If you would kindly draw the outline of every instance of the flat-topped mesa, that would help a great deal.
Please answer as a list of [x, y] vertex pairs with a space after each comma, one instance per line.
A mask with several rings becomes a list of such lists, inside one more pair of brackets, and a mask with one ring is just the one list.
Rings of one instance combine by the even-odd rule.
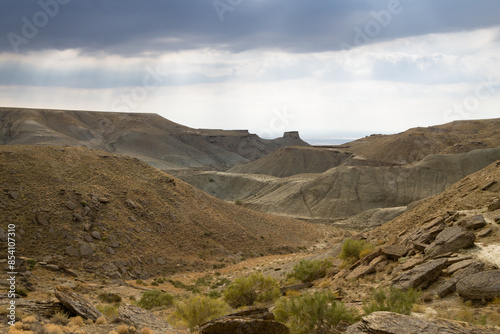
[[283, 138], [284, 138], [301, 139], [299, 135], [299, 132], [297, 131], [287, 131], [289, 132], [284, 132]]

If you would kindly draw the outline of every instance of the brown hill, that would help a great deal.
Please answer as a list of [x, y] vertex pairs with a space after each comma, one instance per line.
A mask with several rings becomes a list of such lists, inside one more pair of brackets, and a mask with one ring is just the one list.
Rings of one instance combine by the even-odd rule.
[[500, 146], [500, 119], [471, 120], [456, 121], [442, 125], [423, 128], [422, 127], [414, 128], [398, 134], [390, 135], [372, 135], [346, 144], [339, 148], [363, 157], [370, 160], [378, 160], [386, 163], [401, 164], [406, 164], [418, 161], [431, 154], [463, 153], [478, 149], [492, 148]]
[[[500, 201], [500, 160], [489, 165], [483, 169], [460, 180], [441, 193], [426, 199], [421, 202], [415, 207], [391, 221], [373, 230], [368, 234], [373, 238], [384, 238], [388, 236], [403, 235], [408, 232], [436, 217], [451, 211], [476, 210], [480, 212], [488, 211], [487, 207], [493, 203]], [[500, 203], [497, 203], [496, 210], [500, 209]], [[498, 243], [498, 237], [496, 239]]]
[[227, 172], [253, 174], [262, 174], [280, 177], [285, 177], [303, 173], [319, 173], [324, 172], [329, 169], [338, 166], [352, 156], [350, 153], [328, 148], [302, 147], [286, 147], [280, 149], [257, 160], [249, 163], [233, 167]]
[[287, 133], [281, 138], [273, 140], [265, 140], [245, 130], [226, 131], [222, 130], [193, 129], [170, 121], [155, 114], [76, 111], [23, 109], [15, 108], [0, 108], [0, 143], [4, 145], [39, 145], [82, 146], [114, 153], [133, 156], [155, 167], [162, 169], [173, 169], [189, 167], [200, 168], [209, 166], [216, 169], [226, 169], [237, 164], [246, 163], [257, 159], [282, 147], [293, 145], [309, 145], [302, 141], [296, 132]]
[[0, 177], [2, 188], [0, 195], [0, 219], [2, 228], [0, 237], [4, 239], [8, 224], [16, 224], [18, 255], [69, 266], [118, 277], [138, 277], [196, 268], [220, 267], [246, 257], [266, 254], [290, 252], [332, 236], [332, 229], [256, 212], [214, 198], [138, 160], [80, 147], [24, 146], [0, 146]]
[[415, 201], [438, 194], [465, 176], [481, 169], [500, 158], [500, 147], [473, 151], [461, 154], [448, 154], [430, 155], [418, 162], [411, 165], [374, 167], [366, 166], [339, 166], [319, 174], [302, 174], [284, 178], [262, 175], [215, 172], [200, 172], [181, 175], [180, 177], [189, 183], [217, 197], [228, 200], [241, 200], [244, 206], [261, 211], [299, 218], [336, 220], [344, 219], [370, 209], [406, 206]]

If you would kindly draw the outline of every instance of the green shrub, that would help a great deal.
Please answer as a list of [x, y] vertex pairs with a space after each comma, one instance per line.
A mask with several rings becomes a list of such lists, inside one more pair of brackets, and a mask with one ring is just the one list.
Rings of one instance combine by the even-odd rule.
[[328, 270], [332, 267], [332, 263], [328, 260], [300, 260], [299, 264], [295, 265], [292, 272], [288, 274], [288, 278], [295, 278], [305, 283], [310, 282], [322, 277], [326, 276]]
[[22, 297], [27, 297], [28, 293], [27, 289], [26, 289], [22, 287], [16, 287], [15, 289], [15, 293]]
[[322, 291], [295, 297], [282, 297], [276, 303], [276, 308], [274, 312], [277, 320], [288, 325], [292, 334], [307, 334], [322, 331], [329, 332], [341, 321], [346, 321], [353, 324], [358, 318], [356, 311], [348, 308], [342, 303], [337, 301], [335, 296], [331, 291], [323, 290]]
[[98, 305], [97, 304], [96, 309], [109, 319], [111, 322], [119, 317], [118, 306], [116, 305], [112, 305], [106, 304], [108, 305]]
[[101, 293], [98, 295], [98, 299], [103, 302], [108, 303], [119, 303], [123, 300], [122, 299], [119, 295], [112, 293]]
[[149, 310], [155, 307], [167, 307], [173, 305], [174, 298], [172, 295], [162, 292], [159, 290], [152, 290], [144, 293], [140, 299], [137, 304], [138, 306]]
[[207, 321], [223, 316], [228, 310], [227, 304], [221, 300], [212, 298], [205, 296], [195, 296], [185, 301], [177, 303], [173, 315], [174, 318], [180, 319], [185, 322], [187, 326], [191, 329]]
[[384, 288], [372, 289], [372, 294], [370, 299], [364, 301], [363, 309], [366, 315], [378, 311], [386, 311], [409, 315], [410, 314], [414, 304], [419, 296], [419, 292], [415, 290], [411, 289], [404, 291], [391, 287], [388, 289]]
[[254, 304], [254, 302], [271, 302], [280, 297], [280, 291], [278, 283], [274, 278], [265, 276], [261, 273], [256, 272], [246, 277], [237, 278], [234, 282], [230, 284], [224, 292], [224, 298], [229, 305], [235, 308], [242, 306], [250, 306]]
[[243, 204], [241, 200], [240, 199], [236, 199], [238, 200], [235, 200], [234, 204], [237, 205], [242, 205]]
[[370, 244], [364, 240], [358, 240], [346, 239], [342, 246], [342, 251], [340, 257], [342, 259], [347, 263], [353, 263], [360, 259], [364, 253], [369, 253], [373, 249], [373, 245]]
[[36, 260], [32, 259], [28, 259], [27, 258], [26, 263], [28, 267], [28, 270], [32, 271], [36, 264]]

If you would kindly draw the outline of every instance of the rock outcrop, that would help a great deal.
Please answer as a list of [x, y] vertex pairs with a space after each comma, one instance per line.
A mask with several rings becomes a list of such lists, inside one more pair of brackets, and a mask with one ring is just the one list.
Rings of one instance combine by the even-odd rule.
[[92, 304], [81, 296], [76, 293], [71, 289], [67, 287], [61, 286], [57, 286], [55, 289], [55, 296], [61, 303], [65, 307], [73, 314], [77, 316], [80, 316], [85, 319], [90, 319], [94, 321], [102, 315]]
[[365, 317], [359, 322], [349, 327], [345, 334], [432, 334], [444, 333], [449, 334], [500, 334], [500, 329], [489, 327], [476, 326], [468, 323], [461, 322], [442, 319], [437, 319], [419, 318], [388, 312], [375, 312]]
[[500, 298], [500, 270], [491, 270], [477, 273], [465, 277], [458, 281], [456, 288], [459, 295], [467, 299], [478, 300], [491, 300], [495, 298]]
[[139, 329], [147, 327], [152, 330], [156, 333], [177, 333], [173, 327], [165, 321], [157, 317], [152, 313], [146, 310], [141, 308], [134, 305], [124, 305], [119, 307], [119, 319], [123, 322], [127, 324], [135, 327]]
[[435, 281], [441, 273], [442, 269], [446, 266], [447, 260], [445, 259], [438, 259], [423, 263], [404, 273], [397, 277], [393, 282], [396, 287], [405, 290], [411, 288], [415, 289], [420, 288], [425, 288]]
[[473, 232], [467, 230], [459, 226], [455, 226], [453, 227], [447, 228], [438, 234], [434, 242], [425, 248], [425, 254], [430, 257], [434, 257], [438, 255], [450, 252], [455, 252], [463, 248], [467, 248], [473, 246], [475, 240], [475, 236]]

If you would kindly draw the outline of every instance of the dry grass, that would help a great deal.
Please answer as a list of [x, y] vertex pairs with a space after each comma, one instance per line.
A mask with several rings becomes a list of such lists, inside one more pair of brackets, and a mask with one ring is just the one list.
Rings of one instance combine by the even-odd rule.
[[43, 326], [42, 333], [40, 334], [64, 334], [64, 332], [61, 326], [54, 324], [50, 323], [52, 324], [47, 324]]
[[101, 316], [94, 322], [97, 324], [107, 324], [107, 320], [105, 316]]
[[72, 317], [70, 320], [69, 324], [71, 324], [75, 325], [79, 327], [83, 327], [85, 325], [83, 319], [79, 316], [75, 317]]
[[141, 334], [155, 334], [150, 328], [146, 327], [141, 330]]
[[22, 319], [23, 323], [27, 323], [28, 324], [33, 323], [37, 321], [37, 318], [35, 316], [31, 315], [29, 316], [27, 316]]
[[135, 332], [135, 331], [134, 327], [130, 327], [124, 324], [117, 326], [117, 333], [120, 334], [131, 334]]

